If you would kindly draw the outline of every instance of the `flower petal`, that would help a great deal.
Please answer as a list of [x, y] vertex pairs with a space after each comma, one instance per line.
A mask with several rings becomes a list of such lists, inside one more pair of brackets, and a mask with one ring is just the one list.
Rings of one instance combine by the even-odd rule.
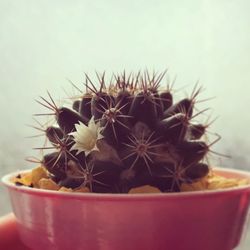
[[75, 124], [76, 131], [75, 131], [69, 134], [74, 137], [74, 144], [71, 148], [71, 150], [77, 150], [77, 154], [82, 153], [80, 152], [85, 152], [85, 155], [88, 155], [90, 152], [95, 151], [99, 151], [99, 150], [96, 144], [98, 140], [102, 139], [104, 135], [100, 134], [103, 129], [104, 128], [100, 127], [100, 122], [95, 123], [94, 118], [93, 116], [89, 121], [88, 126], [87, 126], [81, 122], [78, 123], [80, 124]]

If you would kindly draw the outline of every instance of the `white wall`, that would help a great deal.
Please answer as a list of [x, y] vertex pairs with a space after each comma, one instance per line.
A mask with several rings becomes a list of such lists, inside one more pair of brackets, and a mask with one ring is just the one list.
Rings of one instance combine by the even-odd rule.
[[135, 70], [143, 68], [161, 70], [169, 67], [169, 75], [172, 80], [177, 73], [177, 80], [176, 89], [187, 84], [186, 91], [190, 90], [198, 79], [207, 90], [202, 94], [203, 98], [215, 96], [217, 98], [206, 103], [213, 109], [213, 116], [220, 116], [210, 130], [218, 132], [223, 137], [214, 149], [233, 155], [233, 160], [223, 160], [223, 165], [250, 169], [249, 144], [249, 134], [250, 120], [249, 111], [250, 99], [249, 95], [250, 91], [250, 29], [250, 0], [207, 0], [163, 1], [155, 0], [149, 1], [135, 0], [119, 1], [115, 0], [103, 1], [30, 0], [0, 0], [0, 128], [1, 134], [0, 145], [0, 162], [3, 173], [28, 166], [22, 158], [33, 153], [30, 148], [42, 144], [23, 137], [36, 133], [24, 125], [32, 123], [31, 114], [38, 112], [41, 108], [34, 100], [40, 95], [45, 95], [47, 88], [57, 100], [66, 97], [62, 87], [72, 94], [72, 89], [66, 79], [68, 77], [80, 86], [83, 79], [83, 72], [93, 73], [95, 69], [99, 71], [106, 70], [110, 73], [123, 70]]

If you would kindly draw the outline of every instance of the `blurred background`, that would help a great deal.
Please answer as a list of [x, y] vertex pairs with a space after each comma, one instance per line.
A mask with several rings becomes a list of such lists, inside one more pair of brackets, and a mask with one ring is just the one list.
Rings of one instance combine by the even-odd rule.
[[[76, 93], [67, 79], [71, 80], [83, 90], [84, 71], [93, 76], [95, 70], [101, 72], [105, 70], [110, 75], [115, 72], [145, 69], [161, 71], [168, 68], [167, 80], [171, 82], [177, 76], [175, 88], [182, 91], [177, 91], [176, 96], [184, 96], [191, 91], [197, 81], [206, 89], [201, 94], [201, 99], [216, 97], [199, 105], [212, 108], [209, 112], [212, 118], [219, 117], [208, 130], [220, 134], [222, 139], [212, 148], [216, 151], [233, 156], [231, 159], [215, 156], [215, 164], [224, 166], [250, 170], [250, 141], [249, 136], [250, 118], [249, 114], [250, 96], [250, 54], [250, 2], [246, 0], [184, 0], [180, 1], [160, 0], [136, 1], [130, 0], [122, 1], [52, 0], [35, 1], [29, 0], [0, 0], [0, 127], [0, 175], [16, 170], [34, 166], [24, 160], [27, 155], [39, 156], [32, 148], [43, 145], [44, 138], [29, 139], [25, 137], [40, 133], [25, 125], [33, 123], [32, 114], [45, 110], [34, 101], [41, 95], [45, 96], [48, 89], [58, 103], [68, 102], [67, 97]], [[5, 189], [0, 185], [0, 215], [10, 211], [10, 206]], [[208, 118], [202, 115], [203, 122]]]

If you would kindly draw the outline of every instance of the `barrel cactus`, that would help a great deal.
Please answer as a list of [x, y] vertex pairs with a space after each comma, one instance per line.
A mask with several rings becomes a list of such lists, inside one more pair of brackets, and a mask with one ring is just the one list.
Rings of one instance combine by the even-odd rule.
[[55, 117], [55, 123], [44, 130], [47, 138], [52, 145], [46, 148], [52, 148], [53, 152], [45, 153], [41, 162], [49, 173], [51, 179], [61, 186], [70, 188], [87, 187], [93, 192], [104, 193], [127, 193], [133, 188], [148, 185], [155, 187], [164, 192], [179, 192], [181, 183], [191, 183], [205, 177], [209, 172], [209, 166], [204, 160], [212, 144], [208, 144], [202, 140], [208, 125], [199, 124], [192, 121], [204, 111], [195, 112], [194, 108], [200, 89], [197, 85], [190, 96], [174, 103], [172, 90], [168, 84], [164, 90], [162, 81], [166, 72], [158, 74], [151, 74], [147, 72], [127, 75], [124, 73], [115, 75], [107, 84], [105, 74], [97, 75], [97, 83], [86, 74], [85, 90], [80, 93], [81, 97], [73, 102], [72, 108], [58, 107], [49, 93], [47, 99], [42, 97], [38, 102], [51, 111]]

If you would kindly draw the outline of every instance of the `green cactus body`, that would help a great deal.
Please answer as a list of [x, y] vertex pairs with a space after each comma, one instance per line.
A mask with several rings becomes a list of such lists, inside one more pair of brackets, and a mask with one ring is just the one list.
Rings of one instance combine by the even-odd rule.
[[131, 188], [143, 185], [150, 185], [158, 188], [163, 192], [179, 192], [181, 183], [192, 183], [207, 175], [210, 167], [203, 161], [211, 146], [201, 140], [207, 127], [200, 124], [192, 124], [195, 102], [200, 89], [195, 88], [190, 98], [185, 98], [174, 104], [172, 93], [169, 88], [160, 91], [160, 83], [165, 73], [151, 76], [147, 71], [144, 75], [139, 73], [133, 77], [131, 73], [126, 79], [125, 74], [115, 76], [114, 80], [109, 85], [105, 84], [104, 75], [98, 77], [100, 86], [99, 90], [86, 74], [86, 81], [87, 93], [82, 93], [82, 98], [74, 101], [71, 109], [64, 107], [58, 108], [50, 96], [50, 101], [43, 99], [40, 103], [55, 112], [55, 119], [58, 126], [47, 127], [45, 135], [55, 148], [54, 152], [45, 155], [42, 161], [43, 166], [47, 169], [51, 176], [59, 185], [74, 188], [81, 186], [88, 186], [92, 192], [127, 193]]

